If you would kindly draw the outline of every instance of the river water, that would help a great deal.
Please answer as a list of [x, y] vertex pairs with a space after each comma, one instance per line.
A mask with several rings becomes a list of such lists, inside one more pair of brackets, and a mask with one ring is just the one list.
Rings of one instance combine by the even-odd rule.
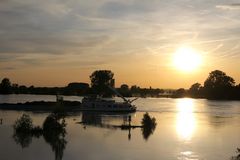
[[[195, 99], [183, 98], [179, 99], [161, 98], [141, 98], [133, 102], [138, 108], [138, 112], [130, 114], [82, 113], [72, 113], [65, 117], [66, 125], [66, 135], [60, 139], [53, 138], [50, 142], [48, 138], [42, 136], [25, 139], [18, 139], [14, 138], [13, 123], [24, 113], [30, 115], [33, 120], [34, 125], [42, 125], [45, 119], [50, 113], [39, 113], [0, 110], [0, 117], [3, 121], [0, 125], [0, 160], [13, 160], [17, 159], [26, 160], [52, 160], [56, 159], [71, 160], [76, 160], [80, 159], [89, 160], [105, 160], [109, 159], [118, 160], [182, 160], [227, 160], [236, 155], [236, 149], [240, 147], [240, 101], [211, 101], [203, 99]], [[42, 100], [49, 101], [55, 101], [56, 97], [47, 95], [0, 95], [0, 103], [14, 103], [30, 101], [38, 101]], [[128, 123], [129, 116], [131, 116], [131, 124], [139, 126], [146, 111], [150, 116], [155, 118], [157, 124], [154, 130], [146, 134], [142, 128], [125, 129], [120, 127], [112, 127]], [[70, 96], [64, 96], [65, 100], [81, 101], [82, 97]], [[117, 97], [116, 101], [121, 101]], [[88, 122], [83, 124], [78, 122]]]

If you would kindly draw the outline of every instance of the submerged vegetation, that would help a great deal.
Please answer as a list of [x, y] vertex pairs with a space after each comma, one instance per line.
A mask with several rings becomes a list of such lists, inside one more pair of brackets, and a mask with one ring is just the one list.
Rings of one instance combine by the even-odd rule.
[[141, 121], [141, 125], [132, 125], [131, 122], [131, 115], [126, 115], [124, 119], [123, 118], [124, 122], [122, 125], [119, 125], [105, 124], [105, 121], [101, 118], [103, 118], [102, 114], [94, 112], [83, 112], [82, 115], [82, 121], [77, 123], [84, 125], [85, 130], [87, 125], [92, 126], [100, 127], [101, 128], [116, 129], [127, 130], [129, 131], [128, 138], [130, 141], [131, 137], [131, 130], [136, 128], [140, 128], [142, 132], [141, 132], [144, 139], [146, 140], [153, 134], [155, 129], [157, 125], [156, 120], [154, 117], [152, 117], [147, 113], [144, 114], [142, 119]]
[[23, 148], [24, 148], [28, 147], [31, 143], [33, 137], [38, 138], [43, 137], [47, 143], [51, 146], [53, 151], [55, 154], [55, 159], [57, 160], [61, 160], [63, 156], [63, 152], [66, 146], [67, 142], [65, 139], [66, 131], [66, 125], [64, 117], [62, 114], [54, 113], [53, 113], [46, 117], [46, 118], [42, 126], [43, 127], [37, 126], [33, 126], [33, 124], [32, 120], [30, 116], [26, 114], [24, 114], [20, 117], [21, 118], [16, 120], [14, 126], [13, 124], [14, 132], [13, 137], [14, 141], [18, 144]]
[[29, 115], [25, 114], [23, 114], [19, 120], [18, 118], [13, 126], [14, 130], [14, 134], [13, 137], [16, 143], [21, 145], [23, 149], [24, 148], [29, 146], [29, 145], [32, 141], [32, 137], [34, 137], [39, 138], [43, 131], [39, 126], [34, 127], [32, 121], [32, 120]]
[[231, 160], [240, 160], [240, 148], [237, 148], [236, 154], [238, 155], [231, 157]]
[[[31, 143], [33, 138], [38, 138], [43, 137], [46, 142], [51, 146], [52, 150], [55, 154], [55, 159], [60, 160], [63, 158], [63, 154], [67, 144], [65, 137], [67, 133], [66, 128], [65, 116], [64, 113], [52, 113], [46, 117], [42, 125], [42, 127], [38, 126], [34, 126], [32, 118], [28, 114], [23, 114], [20, 118], [16, 120], [13, 126], [14, 131], [13, 138], [17, 145], [18, 144], [23, 148], [28, 148]], [[146, 140], [148, 140], [149, 136], [152, 135], [157, 125], [155, 117], [152, 117], [147, 113], [144, 114], [141, 122], [142, 125], [138, 126], [131, 125], [131, 116], [128, 116], [128, 121], [129, 121], [128, 125], [119, 125], [121, 126], [116, 125], [104, 124], [103, 120], [101, 115], [94, 113], [87, 113], [87, 114], [83, 112], [82, 119], [85, 130], [87, 125], [93, 125], [99, 127], [111, 129], [115, 129], [128, 130], [129, 132], [128, 138], [131, 139], [131, 129], [137, 128], [141, 128], [143, 137]]]
[[148, 113], [145, 113], [143, 116], [142, 123], [141, 121], [142, 125], [142, 133], [145, 140], [147, 140], [150, 135], [153, 134], [154, 131], [156, 127], [157, 123], [156, 124], [156, 119], [153, 117], [152, 119]]
[[[188, 89], [181, 88], [176, 90], [166, 90], [157, 88], [155, 89], [150, 87], [148, 88], [141, 88], [136, 85], [130, 87], [126, 84], [123, 84], [117, 89], [119, 93], [126, 97], [161, 97], [178, 98], [185, 97], [200, 98], [215, 99], [236, 100], [240, 100], [240, 84], [236, 85], [234, 79], [222, 71], [218, 70], [210, 72], [208, 77], [204, 82], [203, 87], [199, 82], [195, 83]], [[92, 94], [97, 94], [109, 97], [113, 96], [114, 94], [107, 86], [114, 87], [114, 73], [109, 70], [98, 70], [93, 72], [90, 76], [91, 86], [89, 84], [80, 82], [74, 82], [70, 83], [65, 87], [36, 87], [32, 86], [28, 87], [21, 85], [16, 84], [12, 84], [8, 78], [4, 78], [0, 84], [0, 94], [46, 94], [55, 95], [59, 94], [64, 95], [75, 95], [82, 96]]]

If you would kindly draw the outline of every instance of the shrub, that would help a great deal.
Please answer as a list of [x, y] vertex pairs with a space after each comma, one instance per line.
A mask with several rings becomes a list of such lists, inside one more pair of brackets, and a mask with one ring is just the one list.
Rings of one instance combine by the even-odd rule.
[[13, 126], [13, 127], [16, 133], [17, 132], [31, 132], [32, 128], [33, 130], [33, 125], [32, 120], [29, 115], [25, 114], [24, 114], [20, 117], [21, 118], [16, 120], [14, 125]]

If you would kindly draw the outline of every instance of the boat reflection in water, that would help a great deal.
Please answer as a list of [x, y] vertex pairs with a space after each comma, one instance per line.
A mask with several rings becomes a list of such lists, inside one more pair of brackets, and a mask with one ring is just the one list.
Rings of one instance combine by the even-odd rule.
[[[128, 140], [131, 140], [131, 130], [134, 129], [138, 128], [141, 129], [142, 133], [144, 139], [147, 140], [150, 135], [153, 134], [154, 131], [156, 126], [155, 118], [151, 118], [148, 113], [144, 114], [144, 116], [141, 122], [137, 125], [132, 125], [132, 116], [135, 114], [112, 114], [108, 113], [90, 112], [83, 112], [81, 122], [78, 122], [78, 123], [83, 125], [86, 130], [87, 126], [93, 126], [101, 128], [113, 129], [117, 129], [125, 131], [128, 131]], [[110, 122], [115, 120], [122, 121], [121, 124], [110, 124], [112, 123]]]
[[[83, 125], [86, 130], [87, 128], [87, 126], [93, 126], [101, 128], [113, 129], [117, 129], [124, 130], [128, 131], [128, 138], [130, 141], [131, 137], [131, 129], [137, 128], [141, 128], [141, 126], [133, 126], [131, 125], [131, 121], [133, 114], [120, 114], [97, 112], [83, 112], [81, 122], [78, 123]], [[113, 120], [122, 121], [122, 124], [117, 125], [115, 124], [111, 124], [111, 121], [115, 121]]]

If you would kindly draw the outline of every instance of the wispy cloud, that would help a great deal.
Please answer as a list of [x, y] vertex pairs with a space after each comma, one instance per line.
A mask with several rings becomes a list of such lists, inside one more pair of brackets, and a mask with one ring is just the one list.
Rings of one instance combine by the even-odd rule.
[[15, 70], [17, 68], [13, 67], [3, 67], [1, 68], [0, 69], [3, 70], [7, 70], [5, 71], [11, 70]]
[[[16, 68], [33, 67], [54, 66], [65, 67], [69, 66], [86, 67], [99, 66], [99, 68], [107, 66], [121, 68], [118, 65], [124, 62], [129, 69], [131, 64], [136, 62], [136, 57], [140, 57], [138, 64], [144, 63], [145, 57], [149, 56], [149, 64], [151, 59], [155, 63], [167, 63], [166, 58], [181, 44], [188, 44], [205, 51], [219, 59], [227, 60], [227, 55], [236, 56], [240, 53], [237, 52], [240, 41], [240, 23], [239, 19], [240, 15], [240, 3], [235, 3], [224, 0], [160, 0], [124, 0], [120, 1], [114, 0], [70, 0], [66, 1], [58, 0], [26, 0], [22, 1], [16, 0], [4, 0], [0, 2], [0, 62], [2, 68], [7, 68], [8, 63], [15, 64]], [[232, 10], [230, 12], [221, 10]], [[160, 65], [152, 64], [155, 67]]]
[[216, 5], [216, 9], [217, 8], [225, 10], [240, 10], [240, 3], [235, 3], [231, 4], [219, 5]]

